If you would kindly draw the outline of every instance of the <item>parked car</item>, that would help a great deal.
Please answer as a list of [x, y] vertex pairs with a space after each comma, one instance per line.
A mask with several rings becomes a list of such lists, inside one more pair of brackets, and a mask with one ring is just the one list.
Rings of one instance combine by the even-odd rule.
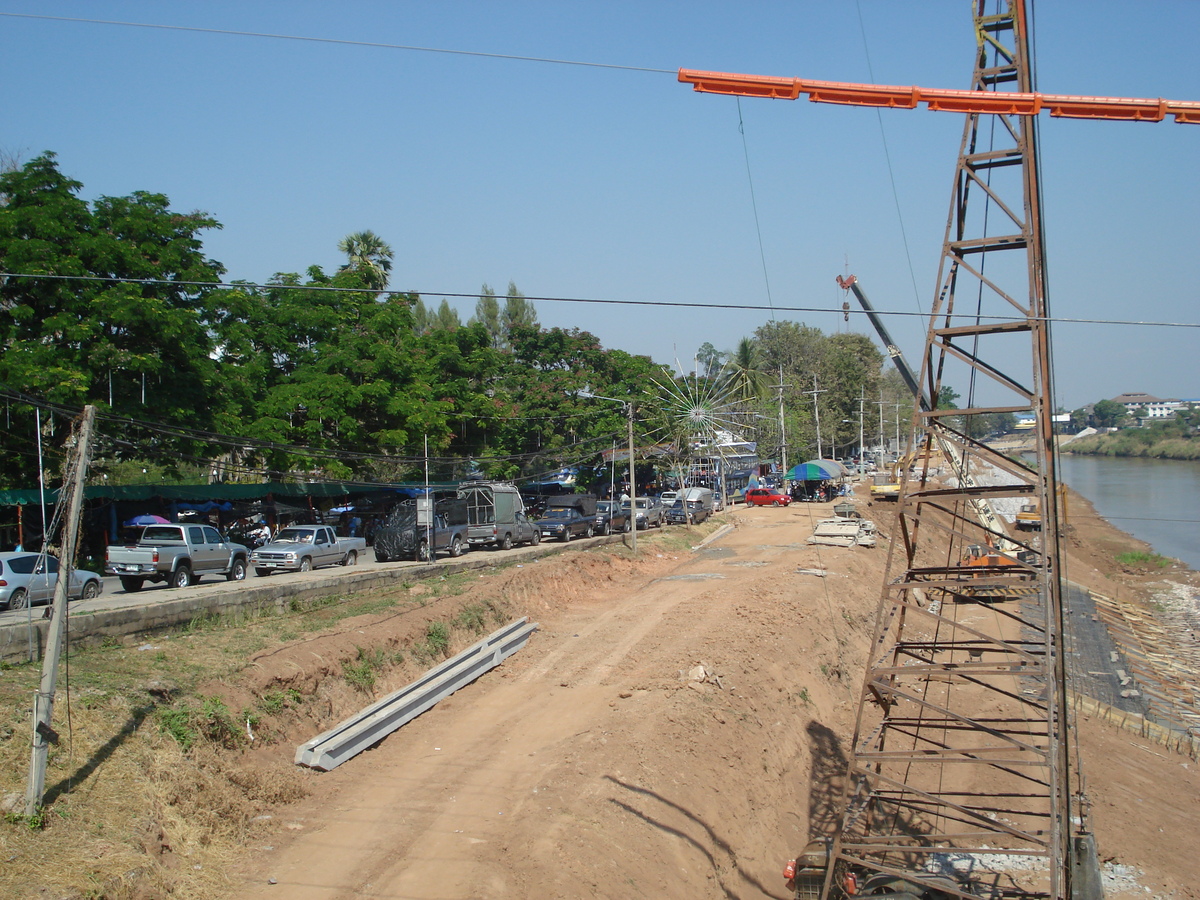
[[243, 545], [230, 542], [212, 526], [196, 524], [158, 524], [145, 527], [134, 544], [109, 546], [106, 551], [106, 573], [118, 575], [126, 592], [139, 591], [146, 581], [155, 582], [167, 581], [171, 587], [178, 588], [197, 583], [204, 574], [220, 574], [233, 582], [245, 579], [250, 551]]
[[426, 522], [425, 518], [429, 513], [428, 499], [421, 498], [416, 501], [405, 501], [393, 508], [384, 523], [373, 535], [373, 549], [377, 561], [408, 560], [431, 562], [443, 551], [456, 559], [469, 550], [466, 501], [459, 499], [444, 499], [436, 501], [431, 521]]
[[[0, 608], [21, 609], [40, 603], [48, 603], [52, 600], [59, 573], [59, 563], [56, 557], [29, 552], [0, 552]], [[67, 599], [92, 599], [100, 595], [104, 586], [100, 574], [75, 568], [72, 572]]]
[[715, 496], [711, 489], [699, 487], [686, 488], [667, 510], [666, 521], [671, 524], [686, 524], [689, 520], [693, 524], [699, 524], [706, 520], [713, 511], [715, 503]]
[[745, 501], [748, 506], [788, 506], [792, 498], [773, 489], [760, 487], [746, 490], [745, 495]]
[[596, 516], [585, 516], [576, 507], [552, 507], [546, 511], [545, 515], [536, 523], [540, 531], [541, 538], [567, 542], [573, 537], [593, 537]]
[[[637, 506], [635, 518], [636, 526], [640, 531], [654, 527], [660, 527], [664, 524], [666, 511], [659, 499], [655, 497], [637, 497], [636, 502]], [[622, 508], [628, 515], [631, 511], [630, 502], [627, 500], [622, 502]]]
[[628, 510], [622, 507], [618, 501], [597, 501], [596, 530], [603, 534], [622, 533], [630, 531], [631, 527]]
[[297, 571], [304, 572], [326, 565], [355, 565], [358, 555], [365, 552], [366, 542], [364, 538], [338, 537], [331, 526], [315, 525], [303, 525], [282, 528], [271, 543], [254, 551], [251, 556], [251, 562], [257, 575], [264, 576], [280, 571]]

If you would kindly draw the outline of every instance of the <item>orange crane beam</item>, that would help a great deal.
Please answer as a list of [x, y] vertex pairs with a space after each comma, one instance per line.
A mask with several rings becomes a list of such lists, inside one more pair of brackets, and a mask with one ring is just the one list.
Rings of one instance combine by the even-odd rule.
[[823, 81], [808, 79], [750, 75], [694, 70], [680, 68], [678, 81], [693, 84], [694, 91], [739, 96], [795, 100], [803, 93], [813, 102], [860, 106], [912, 109], [924, 102], [929, 110], [965, 113], [1034, 116], [1045, 110], [1055, 117], [1090, 119], [1158, 122], [1171, 115], [1180, 124], [1200, 124], [1200, 101], [1174, 101], [1157, 98], [1116, 98], [1037, 93], [944, 89]]

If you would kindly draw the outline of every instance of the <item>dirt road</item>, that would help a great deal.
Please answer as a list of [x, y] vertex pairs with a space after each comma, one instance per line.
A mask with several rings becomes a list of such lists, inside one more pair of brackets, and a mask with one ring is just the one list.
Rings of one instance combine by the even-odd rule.
[[[730, 516], [737, 528], [699, 552], [669, 541], [646, 540], [638, 560], [603, 550], [570, 554], [479, 579], [478, 593], [503, 600], [543, 626], [524, 651], [359, 757], [330, 773], [309, 773], [310, 796], [254, 829], [229, 897], [345, 898], [788, 897], [780, 868], [811, 836], [826, 832], [840, 803], [840, 781], [886, 550], [812, 548], [803, 543], [827, 506], [805, 503], [791, 508], [740, 510]], [[1124, 735], [1085, 722], [1085, 768], [1091, 764], [1102, 855], [1147, 870], [1127, 893], [1195, 896], [1196, 863], [1187, 850], [1200, 832], [1200, 785], [1195, 764], [1152, 748], [1132, 748]], [[309, 643], [301, 653], [255, 660], [256, 678], [312, 666], [322, 649]], [[270, 751], [290, 759], [293, 746]]]

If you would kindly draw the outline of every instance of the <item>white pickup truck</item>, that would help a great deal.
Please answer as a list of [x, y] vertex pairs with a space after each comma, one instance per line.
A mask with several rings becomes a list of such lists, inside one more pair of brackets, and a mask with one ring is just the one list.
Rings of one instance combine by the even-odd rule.
[[365, 552], [366, 542], [364, 538], [336, 536], [333, 527], [318, 525], [299, 525], [282, 528], [270, 543], [253, 551], [250, 562], [258, 576], [265, 576], [281, 571], [295, 571], [306, 572], [325, 565], [354, 565], [359, 555]]

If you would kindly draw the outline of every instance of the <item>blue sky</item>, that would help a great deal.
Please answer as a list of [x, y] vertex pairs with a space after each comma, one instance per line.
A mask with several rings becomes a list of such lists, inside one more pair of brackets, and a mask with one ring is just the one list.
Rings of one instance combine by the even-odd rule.
[[[351, 231], [374, 229], [397, 251], [391, 288], [420, 291], [434, 305], [440, 293], [476, 293], [485, 281], [501, 292], [511, 279], [528, 296], [839, 308], [844, 297], [833, 280], [849, 267], [880, 309], [915, 313], [931, 305], [962, 123], [955, 114], [843, 108], [796, 101], [741, 100], [745, 152], [735, 99], [695, 94], [672, 74], [681, 67], [838, 80], [967, 88], [974, 44], [967, 2], [928, 2], [452, 2], [256, 0], [191, 2], [91, 0], [0, 0], [0, 11], [423, 46], [667, 70], [670, 74], [354, 46], [0, 16], [0, 149], [27, 158], [51, 149], [88, 198], [144, 190], [166, 193], [177, 210], [207, 210], [225, 226], [205, 236], [206, 251], [238, 279], [265, 280], [275, 272], [339, 266], [338, 240]], [[1063, 121], [1043, 117], [1041, 129], [1051, 311], [1066, 318], [1200, 322], [1200, 126]], [[1038, 86], [1054, 93], [1200, 99], [1194, 39], [1200, 32], [1200, 2], [1101, 2], [1036, 5]], [[1126, 391], [1200, 398], [1199, 329], [1059, 324], [1054, 329], [1058, 404], [1069, 408]], [[538, 302], [541, 324], [591, 330], [606, 346], [686, 365], [704, 341], [726, 350], [771, 317], [765, 310], [714, 311]], [[888, 320], [909, 359], [919, 360], [925, 322], [912, 315]], [[830, 332], [846, 327], [839, 312], [777, 312]], [[753, 178], [761, 252], [746, 168]], [[465, 321], [475, 304], [455, 303]]]

